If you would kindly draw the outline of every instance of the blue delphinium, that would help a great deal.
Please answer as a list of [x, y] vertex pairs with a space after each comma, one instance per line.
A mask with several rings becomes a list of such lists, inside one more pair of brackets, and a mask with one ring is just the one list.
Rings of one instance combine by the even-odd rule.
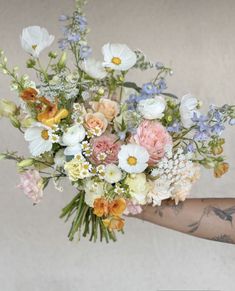
[[152, 83], [151, 82], [143, 84], [141, 92], [144, 94], [149, 95], [153, 95], [157, 93], [157, 89], [155, 85]]
[[163, 79], [160, 79], [156, 86], [156, 94], [161, 94], [167, 87], [165, 79], [161, 78]]
[[208, 117], [204, 115], [201, 115], [199, 116], [194, 112], [192, 120], [194, 123], [196, 127], [196, 132], [194, 136], [195, 140], [200, 141], [205, 141], [209, 138], [211, 134], [210, 133], [211, 129], [209, 124], [208, 123]]
[[174, 123], [167, 127], [167, 130], [168, 132], [177, 133], [181, 130], [181, 127], [179, 122], [175, 121]]

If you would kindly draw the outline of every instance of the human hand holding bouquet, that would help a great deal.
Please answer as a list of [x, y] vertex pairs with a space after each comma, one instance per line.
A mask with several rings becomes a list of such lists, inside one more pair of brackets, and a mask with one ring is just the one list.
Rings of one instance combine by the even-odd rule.
[[[173, 94], [167, 92], [166, 78], [172, 74], [172, 70], [160, 63], [149, 62], [141, 51], [133, 51], [125, 44], [105, 44], [102, 49], [103, 61], [97, 61], [91, 57], [92, 51], [87, 42], [86, 37], [88, 32], [87, 21], [82, 11], [83, 1], [76, 1], [76, 10], [72, 16], [61, 15], [60, 20], [66, 23], [63, 37], [58, 44], [63, 51], [60, 56], [54, 52], [49, 52], [47, 65], [43, 66], [39, 59], [40, 53], [52, 43], [54, 38], [46, 29], [36, 26], [25, 28], [21, 36], [21, 46], [31, 56], [26, 65], [30, 69], [35, 70], [38, 78], [37, 82], [30, 81], [26, 75], [18, 76], [17, 67], [10, 69], [3, 51], [0, 51], [0, 70], [12, 78], [11, 89], [16, 90], [19, 101], [18, 105], [5, 99], [0, 101], [0, 116], [9, 118], [13, 126], [21, 131], [29, 145], [30, 157], [22, 157], [13, 152], [1, 153], [0, 159], [12, 159], [16, 161], [20, 175], [21, 182], [19, 186], [36, 205], [42, 200], [44, 189], [52, 179], [57, 190], [62, 190], [60, 184], [61, 179], [68, 178], [77, 190], [77, 195], [62, 211], [61, 217], [66, 220], [73, 219], [68, 238], [72, 241], [76, 235], [90, 236], [90, 240], [116, 240], [115, 231], [123, 231], [124, 221], [123, 214], [139, 214], [146, 205], [160, 206], [163, 200], [172, 200], [176, 205], [185, 200], [191, 189], [192, 185], [199, 177], [200, 166], [213, 169], [215, 177], [221, 177], [229, 168], [222, 155], [224, 140], [221, 136], [226, 124], [235, 124], [235, 106], [227, 105], [220, 107], [211, 104], [207, 115], [200, 112], [201, 102], [189, 93], [179, 99]], [[141, 86], [127, 80], [127, 73], [132, 69], [153, 70], [153, 79]], [[74, 68], [67, 67], [67, 50], [74, 59]]]

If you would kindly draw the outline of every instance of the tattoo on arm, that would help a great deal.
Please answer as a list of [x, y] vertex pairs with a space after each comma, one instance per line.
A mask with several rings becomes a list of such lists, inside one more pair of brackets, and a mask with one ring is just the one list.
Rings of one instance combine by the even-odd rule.
[[159, 215], [161, 217], [163, 217], [163, 210], [166, 208], [170, 208], [174, 211], [175, 215], [178, 215], [181, 210], [182, 210], [183, 206], [183, 202], [179, 202], [176, 206], [175, 203], [172, 201], [166, 201], [166, 204], [159, 206], [156, 207], [155, 213]]
[[233, 217], [232, 215], [235, 213], [235, 206], [233, 206], [229, 208], [223, 210], [217, 207], [211, 206], [209, 206], [205, 208], [199, 220], [198, 221], [188, 225], [189, 229], [190, 227], [189, 233], [194, 233], [199, 227], [203, 218], [205, 215], [207, 216], [212, 212], [218, 217], [223, 220], [226, 221], [230, 222], [232, 227]]

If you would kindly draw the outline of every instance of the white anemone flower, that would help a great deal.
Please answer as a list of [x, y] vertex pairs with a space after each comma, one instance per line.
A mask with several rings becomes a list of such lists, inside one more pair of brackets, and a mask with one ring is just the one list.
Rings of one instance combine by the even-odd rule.
[[136, 54], [126, 45], [124, 44], [112, 44], [108, 43], [103, 46], [102, 51], [102, 52], [104, 56], [104, 61], [103, 66], [106, 67], [110, 68], [114, 70], [124, 71], [128, 70], [136, 64], [137, 58]]
[[102, 79], [106, 77], [107, 76], [107, 72], [104, 68], [102, 64], [103, 63], [92, 58], [88, 58], [90, 59], [84, 60], [84, 61], [80, 63], [80, 67], [86, 74], [95, 79]]
[[44, 125], [40, 123], [34, 123], [32, 127], [28, 128], [25, 132], [24, 136], [25, 140], [29, 142], [29, 149], [32, 156], [39, 156], [44, 153], [50, 151], [54, 142], [58, 142], [59, 137], [53, 134], [53, 130], [51, 128]]
[[38, 58], [40, 53], [46, 48], [50, 46], [54, 40], [55, 37], [53, 35], [49, 35], [48, 31], [44, 28], [42, 28], [39, 26], [30, 26], [28, 27], [23, 29], [21, 36], [20, 36], [22, 48], [28, 53], [34, 57], [34, 58]]
[[62, 145], [67, 146], [64, 152], [65, 155], [74, 156], [82, 151], [82, 147], [80, 143], [80, 142], [84, 140], [86, 133], [86, 132], [83, 126], [79, 124], [76, 124], [69, 128], [65, 131], [62, 137]]
[[182, 123], [185, 128], [190, 128], [193, 124], [192, 118], [195, 112], [196, 113], [198, 117], [199, 113], [198, 109], [197, 111], [198, 104], [198, 100], [193, 96], [189, 93], [190, 94], [187, 94], [182, 97], [179, 110], [180, 110], [181, 120]]
[[157, 97], [145, 99], [140, 101], [138, 105], [138, 109], [142, 116], [146, 119], [152, 120], [155, 119], [159, 119], [163, 117], [164, 116], [164, 112], [166, 105], [165, 99], [161, 96], [155, 96]]
[[147, 163], [149, 159], [149, 155], [147, 151], [144, 147], [134, 144], [130, 144], [126, 145], [122, 145], [120, 150], [118, 154], [119, 162], [119, 167], [124, 170], [128, 173], [140, 173], [144, 171], [146, 169], [148, 165]]

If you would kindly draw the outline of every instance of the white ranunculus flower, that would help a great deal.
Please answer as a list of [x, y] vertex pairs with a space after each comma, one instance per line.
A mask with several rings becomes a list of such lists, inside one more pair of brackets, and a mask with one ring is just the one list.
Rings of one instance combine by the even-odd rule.
[[54, 36], [53, 35], [49, 35], [48, 31], [44, 28], [42, 28], [39, 26], [30, 26], [28, 27], [23, 29], [20, 39], [21, 39], [21, 44], [24, 50], [31, 55], [36, 58], [38, 58], [41, 51], [50, 46], [54, 40]]
[[63, 145], [71, 147], [72, 146], [74, 146], [81, 142], [85, 137], [86, 133], [84, 128], [82, 125], [76, 124], [66, 130], [63, 135], [62, 138]]
[[93, 207], [93, 206], [95, 199], [100, 198], [104, 195], [104, 183], [102, 182], [95, 182], [91, 179], [87, 179], [84, 187], [85, 193], [85, 202], [88, 206]]
[[198, 104], [198, 100], [193, 96], [189, 93], [190, 94], [187, 94], [182, 97], [179, 110], [180, 110], [181, 120], [182, 123], [185, 128], [190, 128], [193, 124], [192, 118], [195, 112], [198, 116], [199, 115], [199, 111], [197, 109]]
[[122, 178], [122, 171], [114, 164], [108, 164], [105, 169], [105, 173], [104, 180], [111, 184], [114, 183], [115, 183], [119, 182]]
[[119, 167], [128, 173], [140, 173], [144, 171], [148, 166], [147, 162], [148, 162], [149, 158], [149, 154], [147, 150], [143, 147], [136, 144], [128, 144], [126, 145], [122, 145], [120, 150], [118, 154], [119, 163]]
[[146, 119], [152, 120], [153, 119], [159, 119], [163, 117], [164, 115], [163, 111], [164, 112], [166, 105], [166, 103], [163, 97], [159, 96], [157, 96], [153, 98], [144, 99], [146, 100], [141, 100], [138, 105], [138, 109], [142, 116]]
[[102, 64], [103, 63], [92, 58], [88, 58], [90, 59], [84, 60], [84, 61], [80, 63], [80, 68], [87, 74], [91, 77], [95, 79], [102, 79], [106, 77], [107, 76], [107, 72], [104, 68]]
[[136, 64], [137, 58], [136, 54], [126, 45], [124, 44], [112, 44], [108, 43], [103, 46], [102, 51], [102, 52], [104, 56], [104, 61], [103, 66], [106, 67], [110, 68], [114, 70], [124, 71], [128, 70]]
[[125, 183], [129, 186], [130, 192], [130, 194], [134, 200], [134, 202], [139, 204], [142, 205], [146, 204], [147, 200], [147, 196], [149, 192], [150, 188], [150, 185], [146, 178], [146, 176], [144, 173], [140, 173], [138, 174], [134, 174], [130, 175], [126, 178]]

